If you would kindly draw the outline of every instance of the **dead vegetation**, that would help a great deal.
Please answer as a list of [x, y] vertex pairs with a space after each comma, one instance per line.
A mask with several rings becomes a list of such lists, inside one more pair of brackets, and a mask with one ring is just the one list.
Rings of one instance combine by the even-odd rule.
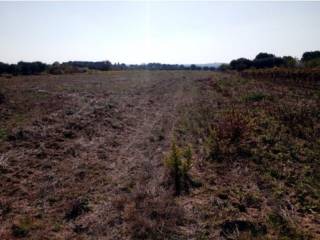
[[[202, 222], [198, 227], [205, 226], [201, 233], [210, 239], [219, 237], [213, 233], [221, 228], [220, 237], [228, 239], [316, 239], [320, 236], [317, 230], [319, 214], [319, 186], [316, 179], [319, 168], [319, 106], [318, 89], [310, 90], [298, 87], [294, 84], [279, 85], [264, 81], [240, 78], [235, 75], [226, 75], [226, 80], [218, 77], [205, 81], [201, 81], [200, 96], [193, 107], [181, 122], [180, 127], [177, 131], [178, 138], [185, 142], [192, 143], [194, 147], [198, 161], [193, 172], [204, 181], [204, 190], [197, 195], [197, 200], [192, 200], [195, 205], [201, 199], [202, 204], [197, 205], [198, 211], [203, 211], [208, 217], [199, 217], [197, 221]], [[214, 204], [218, 204], [221, 210], [214, 209], [210, 200], [209, 195], [214, 199]]]
[[0, 78], [4, 100], [0, 102], [0, 209], [0, 239], [250, 239], [319, 239], [319, 184], [320, 134], [319, 89], [299, 88], [296, 84], [278, 84], [265, 80], [242, 78], [234, 74], [191, 71], [137, 71], [111, 72], [103, 73], [88, 73], [71, 75]]

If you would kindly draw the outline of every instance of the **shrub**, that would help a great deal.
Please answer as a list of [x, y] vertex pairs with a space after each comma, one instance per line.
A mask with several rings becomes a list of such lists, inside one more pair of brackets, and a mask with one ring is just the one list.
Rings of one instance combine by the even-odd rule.
[[230, 63], [230, 67], [235, 70], [241, 71], [249, 68], [252, 66], [252, 61], [248, 59], [244, 58], [238, 58], [240, 59], [232, 60]]
[[170, 172], [170, 177], [173, 179], [174, 183], [175, 193], [176, 195], [180, 195], [182, 191], [188, 192], [191, 181], [191, 180], [188, 173], [192, 166], [192, 154], [191, 147], [189, 146], [185, 149], [181, 150], [174, 142], [172, 145], [170, 154], [166, 157], [165, 162], [165, 163], [168, 168]]

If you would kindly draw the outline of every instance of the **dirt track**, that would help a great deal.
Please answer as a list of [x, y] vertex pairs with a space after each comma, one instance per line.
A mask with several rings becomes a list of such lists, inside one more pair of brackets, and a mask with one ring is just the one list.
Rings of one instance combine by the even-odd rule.
[[[93, 237], [103, 237], [109, 239], [124, 238], [126, 233], [119, 219], [119, 211], [114, 208], [114, 200], [124, 193], [129, 193], [140, 184], [155, 195], [163, 179], [163, 156], [171, 144], [173, 127], [177, 119], [179, 107], [192, 101], [193, 82], [204, 73], [194, 74], [190, 77], [183, 72], [153, 72], [151, 78], [149, 72], [139, 72], [126, 74], [114, 72], [105, 74], [16, 78], [12, 79], [2, 79], [2, 84], [6, 87], [8, 100], [1, 110], [2, 116], [6, 116], [5, 126], [18, 126], [8, 132], [8, 141], [1, 146], [3, 152], [1, 156], [2, 164], [0, 179], [1, 203], [2, 209], [9, 208], [8, 213], [2, 215], [1, 239], [12, 239], [12, 226], [28, 224], [28, 231], [25, 235], [34, 239], [58, 239], [79, 238], [81, 232]], [[12, 108], [20, 110], [24, 120], [18, 124], [14, 123]], [[69, 214], [76, 204], [80, 205], [80, 211]]]

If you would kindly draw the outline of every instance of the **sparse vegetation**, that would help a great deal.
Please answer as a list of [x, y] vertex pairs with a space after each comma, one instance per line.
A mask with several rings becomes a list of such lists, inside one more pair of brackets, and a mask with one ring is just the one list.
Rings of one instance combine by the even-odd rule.
[[[50, 76], [0, 77], [0, 82], [7, 85], [2, 91], [6, 99], [1, 104], [0, 141], [1, 159], [0, 180], [0, 217], [3, 224], [0, 233], [3, 239], [19, 238], [34, 239], [50, 238], [159, 239], [319, 239], [318, 220], [320, 216], [319, 194], [320, 162], [319, 89], [301, 81], [298, 85], [291, 77], [291, 73], [298, 70], [293, 68], [285, 82], [251, 74], [230, 72], [188, 71], [115, 71], [80, 73], [73, 75]], [[253, 71], [268, 72], [276, 69], [261, 69]]]
[[[280, 208], [285, 217], [280, 219], [287, 219], [276, 227], [266, 218], [260, 216], [260, 221], [252, 224], [264, 224], [266, 236], [274, 236], [278, 239], [314, 239], [318, 235], [314, 230], [317, 224], [313, 221], [307, 232], [301, 222], [307, 219], [315, 219], [319, 214], [316, 199], [319, 199], [319, 185], [308, 177], [314, 179], [318, 175], [312, 169], [319, 169], [319, 127], [317, 123], [320, 117], [319, 112], [319, 102], [315, 93], [318, 89], [306, 90], [289, 81], [279, 85], [267, 80], [262, 80], [258, 78], [245, 81], [236, 75], [225, 75], [228, 83], [228, 94], [224, 93], [221, 77], [207, 81], [200, 81], [208, 87], [201, 86], [198, 102], [193, 105], [193, 109], [182, 122], [183, 130], [178, 129], [177, 134], [180, 139], [193, 140], [193, 144], [199, 163], [198, 172], [203, 174], [202, 179], [206, 179], [207, 193], [219, 197], [218, 204], [224, 206], [225, 215], [218, 211], [214, 214], [221, 214], [214, 221], [230, 221], [230, 214], [238, 216], [254, 208], [267, 213], [271, 210], [278, 213]], [[237, 227], [221, 234], [227, 239], [260, 239], [249, 230]], [[208, 201], [204, 192], [202, 199], [198, 194], [199, 201]], [[218, 190], [211, 190], [212, 182]], [[210, 212], [209, 201], [206, 210]], [[236, 210], [229, 206], [230, 202]], [[297, 214], [304, 212], [303, 216]]]

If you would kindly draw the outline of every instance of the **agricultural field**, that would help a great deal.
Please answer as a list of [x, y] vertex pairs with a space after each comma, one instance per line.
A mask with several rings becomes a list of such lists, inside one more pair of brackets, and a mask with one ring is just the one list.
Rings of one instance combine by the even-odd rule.
[[87, 72], [74, 74], [0, 77], [0, 239], [176, 239], [222, 239], [278, 239], [287, 240], [320, 239], [320, 87], [305, 87], [289, 81], [271, 81], [248, 74], [228, 73], [204, 71], [132, 71]]

